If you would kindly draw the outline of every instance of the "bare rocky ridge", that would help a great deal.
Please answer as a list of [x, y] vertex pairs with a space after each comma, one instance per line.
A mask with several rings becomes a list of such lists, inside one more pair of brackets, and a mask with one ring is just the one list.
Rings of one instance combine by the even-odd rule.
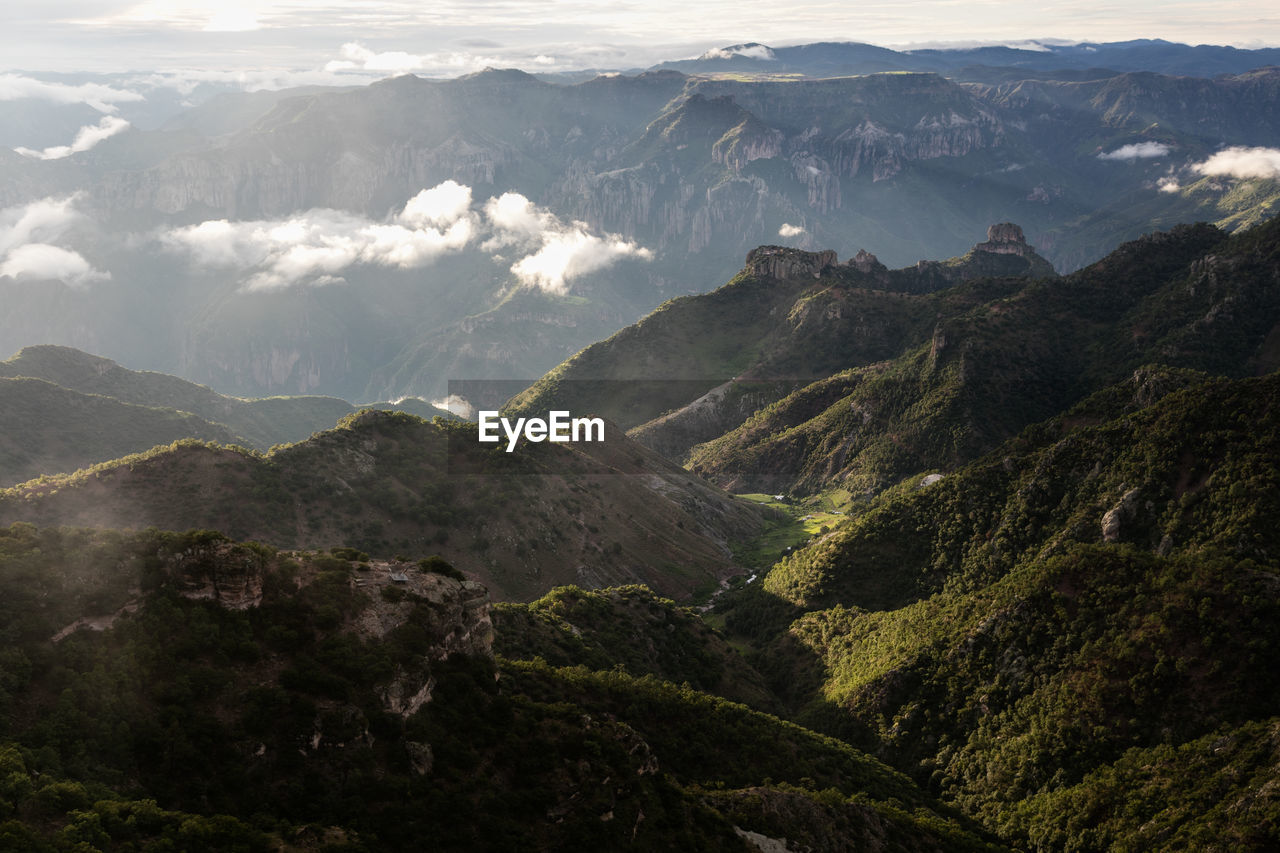
[[989, 227], [987, 234], [987, 241], [976, 245], [973, 250], [998, 254], [1011, 254], [1025, 257], [1035, 251], [1026, 242], [1022, 229], [1018, 225], [1011, 223], [999, 223]]

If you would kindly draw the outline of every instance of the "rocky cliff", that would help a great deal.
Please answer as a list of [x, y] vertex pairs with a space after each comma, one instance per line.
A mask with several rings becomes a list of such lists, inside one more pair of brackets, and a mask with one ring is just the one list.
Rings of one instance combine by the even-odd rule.
[[999, 223], [989, 227], [987, 234], [987, 241], [975, 245], [974, 251], [978, 251], [999, 254], [1012, 254], [1025, 257], [1033, 252], [1032, 248], [1027, 244], [1021, 227], [1012, 223]]
[[837, 253], [832, 250], [809, 252], [778, 246], [760, 246], [747, 254], [744, 271], [774, 279], [787, 280], [804, 277], [819, 278], [825, 270], [837, 265]]

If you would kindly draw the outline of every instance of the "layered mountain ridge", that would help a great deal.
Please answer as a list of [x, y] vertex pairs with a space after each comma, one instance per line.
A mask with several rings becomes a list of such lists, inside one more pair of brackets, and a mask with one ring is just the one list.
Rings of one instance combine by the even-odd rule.
[[[1006, 223], [990, 227], [987, 240], [961, 257], [891, 271], [864, 249], [840, 265], [835, 252], [809, 252], [770, 245], [751, 250], [741, 273], [722, 288], [708, 294], [671, 301], [638, 324], [579, 353], [509, 403], [512, 411], [536, 411], [559, 407], [602, 414], [631, 429], [639, 440], [679, 460], [695, 444], [714, 438], [741, 423], [749, 414], [800, 386], [852, 363], [863, 364], [888, 359], [931, 332], [939, 315], [968, 310], [1013, 286], [992, 276], [1054, 277], [1053, 269], [1027, 244], [1019, 226]], [[737, 403], [744, 394], [750, 398], [750, 409]], [[979, 280], [971, 289], [952, 287]]]
[[864, 253], [839, 266], [832, 255], [767, 247], [754, 251], [739, 278], [711, 294], [674, 301], [639, 324], [579, 354], [509, 403], [513, 412], [562, 406], [605, 414], [630, 428], [633, 436], [733, 491], [813, 493], [836, 485], [870, 495], [913, 473], [949, 469], [1149, 362], [1241, 377], [1275, 368], [1274, 337], [1280, 321], [1274, 221], [1232, 239], [1207, 225], [1177, 229], [1128, 244], [1088, 269], [1060, 278], [969, 278], [1030, 268], [1042, 273], [1014, 225], [992, 226], [989, 240], [961, 259], [889, 272]]
[[[0, 609], [8, 642], [0, 659], [6, 833], [34, 851], [90, 834], [99, 848], [154, 839], [208, 849], [416, 849], [427, 832], [441, 849], [684, 846], [694, 849], [1016, 850], [1266, 848], [1274, 845], [1276, 598], [1279, 226], [1275, 220], [1232, 236], [1204, 223], [1142, 238], [1069, 276], [1013, 274], [1045, 268], [1016, 227], [1003, 222], [963, 258], [891, 271], [871, 256], [759, 246], [737, 278], [713, 293], [676, 300], [544, 378], [523, 405], [657, 405], [625, 378], [578, 378], [580, 369], [671, 371], [670, 394], [743, 421], [690, 456], [711, 475], [812, 497], [734, 499], [610, 426], [602, 446], [482, 448], [473, 425], [374, 411], [348, 416], [337, 428], [265, 454], [189, 441], [0, 492]], [[17, 359], [63, 365], [61, 376], [143, 394], [147, 376], [52, 349]], [[663, 427], [635, 409], [636, 437]], [[238, 543], [197, 524], [268, 542]]]
[[[1224, 146], [1266, 146], [1277, 136], [1275, 68], [1239, 71], [1209, 79], [1124, 71], [1077, 79], [1031, 76], [972, 81], [913, 66], [901, 73], [843, 75], [821, 79], [654, 71], [557, 86], [521, 72], [492, 70], [445, 82], [401, 76], [358, 89], [307, 89], [225, 105], [223, 125], [197, 116], [169, 131], [130, 131], [63, 161], [13, 161], [7, 207], [73, 197], [80, 216], [65, 238], [100, 274], [91, 287], [13, 280], [13, 312], [0, 319], [0, 348], [55, 342], [147, 366], [177, 365], [185, 377], [237, 395], [332, 394], [352, 400], [443, 396], [448, 379], [532, 379], [676, 295], [708, 290], [731, 276], [749, 249], [782, 241], [795, 248], [863, 245], [892, 267], [959, 254], [972, 244], [972, 222], [1018, 221], [1041, 255], [1066, 272], [1153, 228], [1206, 218], [1232, 230], [1267, 218], [1280, 197], [1274, 176], [1205, 175], [1196, 170]], [[259, 237], [290, 221], [306, 233], [388, 226], [416, 193], [452, 181], [471, 190], [474, 239], [406, 268], [358, 261], [261, 291], [249, 285], [264, 276], [258, 237], [213, 238], [260, 221]], [[602, 262], [599, 245], [577, 236], [575, 246], [596, 246], [545, 289], [514, 272], [521, 260], [579, 229], [608, 246], [633, 245], [621, 260]], [[537, 210], [538, 231], [500, 248], [485, 206], [510, 192], [522, 194]], [[203, 223], [207, 230], [185, 236], [194, 249], [184, 255], [176, 231]]]
[[[507, 69], [438, 82], [405, 76], [358, 88], [230, 96], [151, 130], [132, 129], [59, 161], [0, 151], [1, 346], [31, 345], [0, 366], [0, 848], [23, 850], [617, 850], [1270, 850], [1280, 846], [1278, 648], [1280, 469], [1280, 185], [1271, 166], [1280, 120], [1275, 52], [1143, 43], [897, 52], [860, 45], [735, 45], [674, 67], [565, 85]], [[475, 424], [355, 407], [336, 397], [245, 399], [217, 393], [334, 393], [353, 399], [440, 398], [457, 379], [532, 383], [504, 408], [514, 418], [559, 409], [608, 417], [605, 442], [483, 444]], [[82, 254], [61, 280], [21, 272], [41, 240]], [[129, 364], [178, 370], [208, 387], [51, 344], [79, 344]]]
[[67, 475], [49, 476], [0, 492], [0, 516], [7, 522], [118, 528], [214, 529], [281, 547], [358, 547], [382, 558], [442, 554], [470, 576], [482, 580], [496, 598], [529, 599], [565, 582], [596, 586], [643, 582], [663, 593], [685, 598], [695, 591], [709, 594], [734, 567], [728, 541], [752, 536], [768, 513], [735, 500], [616, 433], [601, 444], [572, 449], [559, 445], [532, 445], [515, 454], [478, 442], [475, 425], [423, 420], [406, 413], [365, 410], [300, 443], [278, 447], [266, 455], [187, 439]]
[[[47, 345], [27, 347], [0, 364], [0, 396], [4, 401], [0, 441], [7, 447], [0, 456], [0, 486], [9, 486], [45, 474], [69, 472], [186, 438], [259, 449], [300, 441], [358, 410], [351, 403], [331, 397], [279, 397], [248, 400], [219, 394], [206, 387], [164, 373], [130, 370], [108, 359], [64, 347]], [[364, 408], [395, 409], [429, 417], [442, 413], [419, 399], [369, 404]]]

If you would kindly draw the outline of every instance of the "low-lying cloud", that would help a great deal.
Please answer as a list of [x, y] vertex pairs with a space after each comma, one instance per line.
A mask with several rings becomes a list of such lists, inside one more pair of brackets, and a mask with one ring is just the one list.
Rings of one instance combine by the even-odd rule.
[[[341, 46], [339, 53], [341, 58], [327, 62], [324, 67], [325, 72], [335, 74], [359, 72], [382, 75], [395, 75], [422, 71], [429, 75], [462, 73], [481, 70], [486, 67], [511, 65], [513, 59], [461, 51], [444, 51], [421, 54], [415, 54], [402, 51], [375, 51], [358, 42], [349, 42]], [[518, 61], [522, 64], [530, 61], [541, 66], [555, 61], [549, 57], [523, 58]]]
[[752, 59], [776, 61], [776, 55], [772, 49], [762, 44], [751, 44], [749, 45], [740, 45], [724, 48], [717, 48], [706, 51], [698, 58], [703, 60], [716, 59], [730, 59], [736, 56]]
[[404, 269], [422, 267], [444, 253], [459, 250], [472, 240], [478, 219], [470, 210], [471, 190], [450, 180], [409, 200], [394, 221], [380, 223], [337, 210], [317, 209], [283, 220], [233, 222], [226, 220], [211, 220], [168, 232], [161, 238], [166, 244], [189, 253], [198, 264], [233, 267], [251, 272], [242, 284], [246, 291], [276, 290], [298, 284], [321, 285], [340, 282], [342, 272], [356, 263]]
[[565, 223], [552, 213], [535, 205], [520, 193], [508, 192], [485, 203], [484, 214], [493, 234], [480, 248], [490, 251], [511, 245], [528, 253], [509, 268], [523, 284], [562, 294], [568, 291], [569, 282], [575, 278], [610, 266], [624, 258], [650, 259], [653, 252], [617, 235], [600, 236], [590, 233], [586, 224], [578, 221]]
[[780, 237], [786, 238], [795, 237], [806, 233], [806, 229], [802, 226], [795, 225], [788, 223], [784, 223], [779, 229], [778, 233]]
[[115, 113], [120, 102], [138, 102], [145, 99], [141, 94], [98, 83], [86, 83], [74, 85], [46, 81], [17, 74], [5, 73], [0, 75], [0, 102], [30, 98], [66, 104], [84, 103], [103, 113]]
[[270, 291], [298, 285], [317, 286], [342, 282], [342, 273], [357, 264], [405, 269], [423, 267], [446, 253], [457, 252], [474, 243], [497, 259], [497, 252], [512, 246], [522, 256], [509, 267], [522, 284], [564, 294], [573, 278], [605, 268], [625, 257], [649, 259], [652, 252], [615, 235], [595, 235], [581, 222], [567, 223], [515, 192], [488, 201], [480, 212], [473, 209], [471, 188], [451, 180], [416, 194], [390, 222], [378, 222], [337, 210], [315, 209], [284, 220], [235, 222], [215, 219], [164, 233], [160, 240], [175, 250], [187, 253], [197, 264], [241, 269], [245, 274], [242, 286], [247, 291]]
[[1098, 159], [1117, 161], [1132, 161], [1140, 159], [1149, 159], [1167, 156], [1172, 150], [1169, 145], [1157, 142], [1146, 141], [1137, 143], [1126, 144], [1111, 152], [1097, 154]]
[[96, 125], [88, 125], [80, 128], [71, 144], [66, 146], [54, 146], [39, 150], [22, 147], [14, 148], [16, 152], [24, 156], [44, 160], [62, 159], [73, 154], [89, 150], [102, 141], [129, 128], [130, 122], [116, 116], [107, 115]]
[[343, 44], [340, 50], [341, 59], [331, 61], [325, 65], [325, 70], [331, 72], [351, 70], [358, 70], [393, 73], [404, 73], [421, 69], [424, 65], [424, 57], [400, 51], [376, 52], [357, 42]]
[[59, 280], [72, 287], [83, 287], [94, 281], [110, 278], [110, 274], [96, 269], [79, 253], [54, 244], [84, 217], [75, 208], [77, 195], [61, 198], [46, 198], [27, 204], [0, 210], [0, 275], [20, 279]]
[[600, 237], [589, 233], [578, 223], [566, 230], [546, 233], [541, 237], [542, 245], [536, 252], [521, 259], [511, 266], [511, 271], [526, 285], [535, 286], [549, 292], [564, 293], [568, 291], [568, 282], [575, 278], [610, 266], [620, 259], [628, 257], [649, 259], [653, 256], [649, 250], [615, 236]]
[[1190, 166], [1194, 171], [1205, 176], [1218, 176], [1222, 177], [1276, 179], [1280, 178], [1280, 148], [1234, 146], [1215, 153], [1204, 162]]
[[377, 78], [412, 73], [428, 77], [449, 77], [481, 71], [489, 67], [504, 68], [516, 67], [541, 71], [588, 66], [610, 61], [616, 52], [595, 46], [567, 45], [544, 46], [537, 50], [511, 49], [485, 39], [474, 39], [458, 42], [465, 48], [496, 48], [480, 51], [449, 49], [418, 53], [397, 50], [377, 51], [360, 42], [347, 42], [340, 47], [337, 58], [324, 63], [322, 72], [331, 75], [335, 83], [347, 83], [354, 77]]

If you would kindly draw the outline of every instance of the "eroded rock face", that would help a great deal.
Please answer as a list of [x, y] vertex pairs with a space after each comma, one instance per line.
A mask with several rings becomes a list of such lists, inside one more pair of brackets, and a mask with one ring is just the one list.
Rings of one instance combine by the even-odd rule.
[[[365, 606], [354, 618], [352, 627], [362, 638], [376, 642], [410, 621], [431, 636], [431, 645], [418, 661], [397, 667], [393, 677], [381, 688], [385, 709], [407, 719], [431, 700], [436, 683], [431, 664], [457, 654], [492, 658], [493, 628], [488, 590], [481, 583], [421, 570], [415, 565], [374, 560], [365, 570], [352, 573], [351, 585], [364, 593]], [[264, 577], [268, 567], [266, 552], [223, 539], [194, 545], [170, 557], [168, 569], [181, 595], [190, 599], [214, 601], [227, 608], [241, 610], [257, 606], [262, 602]], [[305, 560], [301, 584], [307, 583]]]
[[423, 571], [404, 564], [374, 561], [367, 572], [361, 572], [353, 581], [367, 596], [368, 604], [356, 618], [356, 631], [366, 639], [378, 640], [410, 621], [427, 631], [433, 640], [431, 647], [421, 659], [408, 666], [398, 666], [392, 678], [381, 690], [385, 709], [407, 719], [431, 701], [436, 682], [432, 672], [432, 662], [445, 659], [454, 654], [492, 657], [493, 629], [488, 590], [481, 584]]
[[1128, 490], [1114, 506], [1102, 517], [1101, 524], [1102, 538], [1104, 542], [1115, 542], [1121, 540], [1123, 525], [1135, 516], [1138, 507], [1139, 489], [1135, 488]]
[[172, 557], [170, 570], [177, 582], [180, 594], [187, 598], [198, 600], [212, 600], [229, 609], [242, 610], [258, 606], [262, 601], [263, 578], [266, 562], [261, 553], [239, 544], [228, 542], [217, 542], [204, 545], [194, 545]]
[[809, 252], [778, 246], [769, 245], [759, 247], [750, 251], [746, 259], [746, 267], [758, 275], [784, 280], [806, 276], [816, 278], [825, 270], [838, 264], [836, 252], [832, 250]]
[[847, 262], [849, 266], [865, 274], [875, 274], [887, 269], [878, 259], [875, 255], [869, 252], [864, 249], [860, 249], [854, 257], [850, 258]]
[[1015, 224], [1006, 222], [991, 225], [988, 229], [986, 242], [975, 245], [975, 250], [999, 254], [1012, 254], [1025, 256], [1032, 251], [1032, 247], [1027, 244], [1021, 227]]

